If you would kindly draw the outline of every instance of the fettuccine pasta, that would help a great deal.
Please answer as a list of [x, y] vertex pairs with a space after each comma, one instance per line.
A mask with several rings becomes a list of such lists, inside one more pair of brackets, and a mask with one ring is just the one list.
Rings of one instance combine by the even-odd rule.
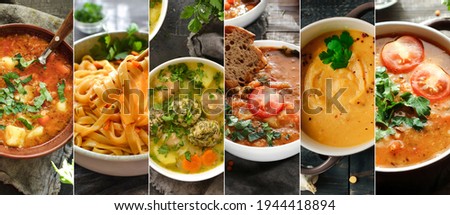
[[148, 57], [141, 61], [136, 61], [136, 56], [128, 55], [120, 64], [116, 70], [115, 66], [106, 60], [96, 61], [90, 56], [85, 56], [80, 64], [75, 64], [74, 114], [75, 118], [74, 135], [75, 144], [80, 147], [98, 153], [116, 155], [134, 155], [148, 152], [148, 99]]

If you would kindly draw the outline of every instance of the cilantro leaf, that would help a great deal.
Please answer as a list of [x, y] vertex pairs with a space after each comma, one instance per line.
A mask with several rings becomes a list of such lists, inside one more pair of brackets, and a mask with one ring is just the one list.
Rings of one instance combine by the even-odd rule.
[[339, 38], [337, 35], [334, 35], [325, 39], [324, 41], [327, 47], [327, 51], [324, 51], [319, 54], [319, 57], [324, 64], [330, 64], [331, 62], [331, 67], [335, 70], [341, 68], [346, 68], [350, 59], [352, 55], [350, 48], [354, 41], [353, 40], [348, 31], [343, 31]]
[[87, 2], [81, 7], [83, 8], [75, 10], [74, 17], [77, 20], [81, 22], [90, 23], [94, 23], [99, 21], [103, 19], [102, 8], [102, 6], [94, 3]]
[[191, 161], [191, 155], [190, 151], [187, 151], [184, 153], [186, 160]]

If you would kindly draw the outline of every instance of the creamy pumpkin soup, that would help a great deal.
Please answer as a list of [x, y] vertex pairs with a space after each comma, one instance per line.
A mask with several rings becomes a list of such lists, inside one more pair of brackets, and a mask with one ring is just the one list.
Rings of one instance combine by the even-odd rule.
[[302, 130], [313, 139], [320, 143], [337, 147], [349, 147], [365, 143], [373, 139], [374, 131], [374, 37], [360, 31], [351, 30], [330, 32], [317, 37], [302, 48], [302, 90], [303, 94], [302, 123]]

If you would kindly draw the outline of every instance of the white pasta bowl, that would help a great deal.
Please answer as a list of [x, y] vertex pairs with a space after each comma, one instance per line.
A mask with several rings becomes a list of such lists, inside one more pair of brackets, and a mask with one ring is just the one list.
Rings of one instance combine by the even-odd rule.
[[159, 31], [164, 21], [165, 17], [167, 13], [168, 5], [168, 1], [170, 0], [163, 0], [161, 1], [162, 5], [160, 15], [160, 16], [155, 24], [154, 22], [155, 27], [154, 28], [152, 32], [151, 30], [149, 37], [149, 41], [151, 41], [156, 35]]
[[[160, 165], [151, 158], [149, 160], [149, 164], [152, 169], [165, 176], [179, 181], [191, 182], [207, 180], [220, 174], [224, 172], [224, 162], [213, 168], [209, 170], [203, 172], [197, 173], [191, 173], [189, 174], [177, 172], [170, 170]], [[194, 57], [182, 57], [180, 58], [172, 59], [154, 68], [150, 73], [149, 80], [151, 81], [155, 75], [157, 75], [160, 70], [166, 68], [170, 65], [181, 63], [188, 63], [190, 62], [201, 63], [214, 69], [218, 71], [224, 72], [224, 67], [210, 60], [202, 58]]]
[[[232, 140], [225, 138], [225, 150], [230, 153], [236, 156], [247, 160], [259, 162], [269, 162], [281, 160], [295, 155], [299, 153], [300, 149], [300, 140], [293, 141], [293, 142], [278, 146], [268, 147], [256, 147], [248, 146], [233, 142]], [[288, 43], [282, 41], [264, 40], [258, 40], [253, 43], [258, 47], [272, 47], [279, 48], [286, 47], [290, 49], [299, 51], [300, 49], [298, 46]]]
[[[135, 176], [148, 174], [148, 155], [147, 153], [136, 155], [123, 155], [125, 156], [107, 155], [86, 150], [74, 144], [74, 155], [75, 163], [85, 168], [98, 173], [114, 176]], [[127, 36], [127, 32], [123, 31], [117, 32], [101, 33], [89, 36], [75, 42], [74, 49], [75, 49], [74, 62], [80, 63], [82, 57], [89, 54], [89, 50], [95, 45], [98, 44], [98, 39], [104, 35], [109, 34], [113, 37], [122, 38]], [[137, 36], [146, 40], [148, 40], [148, 32], [139, 32]]]
[[230, 19], [225, 19], [224, 21], [224, 25], [232, 25], [241, 27], [245, 27], [249, 25], [259, 18], [264, 11], [267, 5], [267, 0], [261, 0], [254, 8], [247, 12], [243, 14]]

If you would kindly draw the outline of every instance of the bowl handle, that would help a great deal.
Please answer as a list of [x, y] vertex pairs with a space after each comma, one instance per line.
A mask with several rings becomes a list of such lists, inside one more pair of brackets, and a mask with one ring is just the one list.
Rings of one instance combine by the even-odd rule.
[[365, 14], [370, 11], [373, 11], [374, 9], [374, 3], [372, 2], [368, 2], [361, 5], [360, 5], [351, 11], [345, 16], [347, 17], [360, 18]]
[[450, 30], [450, 17], [447, 17], [443, 18], [437, 18], [425, 21], [420, 24], [423, 24], [433, 28], [437, 30]]
[[329, 155], [328, 159], [318, 166], [310, 168], [307, 168], [302, 166], [301, 169], [301, 174], [310, 175], [317, 175], [322, 173], [328, 170], [335, 165], [338, 161], [342, 159], [344, 157], [330, 156]]

